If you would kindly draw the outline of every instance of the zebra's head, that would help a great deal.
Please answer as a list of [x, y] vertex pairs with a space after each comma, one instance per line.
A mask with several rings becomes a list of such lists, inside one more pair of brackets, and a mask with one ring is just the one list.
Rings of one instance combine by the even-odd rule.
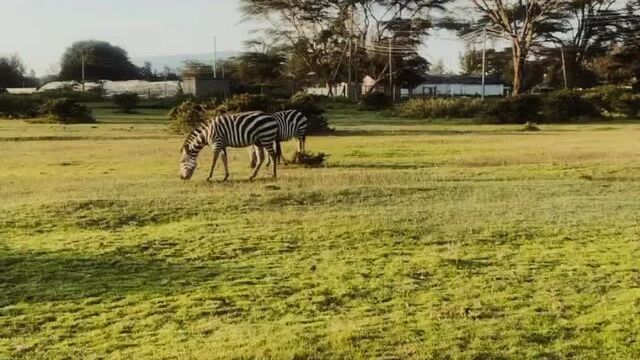
[[181, 150], [180, 171], [180, 175], [181, 179], [186, 180], [191, 178], [197, 166], [197, 153], [193, 154], [188, 145], [184, 145]]

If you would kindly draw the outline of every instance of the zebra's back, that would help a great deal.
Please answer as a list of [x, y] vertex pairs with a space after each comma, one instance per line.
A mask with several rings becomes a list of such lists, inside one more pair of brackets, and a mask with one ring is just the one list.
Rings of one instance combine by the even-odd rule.
[[284, 110], [286, 111], [275, 112], [274, 116], [278, 124], [278, 141], [286, 141], [294, 137], [301, 139], [305, 138], [307, 126], [307, 119], [299, 110]]
[[213, 120], [215, 129], [213, 136], [213, 142], [216, 146], [223, 147], [245, 147], [255, 145], [266, 146], [276, 141], [278, 133], [278, 124], [273, 115], [258, 111], [250, 112], [220, 115]]

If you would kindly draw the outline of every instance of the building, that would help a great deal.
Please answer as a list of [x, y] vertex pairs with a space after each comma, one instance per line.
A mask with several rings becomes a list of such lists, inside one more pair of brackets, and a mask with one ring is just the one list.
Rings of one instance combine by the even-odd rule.
[[[401, 97], [405, 98], [416, 96], [478, 96], [482, 95], [482, 81], [481, 76], [474, 76], [452, 75], [438, 76], [428, 75], [423, 83], [411, 89], [405, 88], [401, 88]], [[507, 96], [510, 92], [510, 87], [496, 77], [485, 77], [485, 96]]]
[[[37, 88], [7, 88], [3, 90], [5, 91], [9, 94], [20, 95], [29, 95], [34, 94], [37, 90]], [[2, 92], [1, 90], [0, 93]]]
[[203, 78], [189, 77], [182, 80], [182, 89], [184, 93], [198, 97], [206, 97], [218, 95], [227, 96], [230, 94], [230, 81], [226, 79], [209, 79]]

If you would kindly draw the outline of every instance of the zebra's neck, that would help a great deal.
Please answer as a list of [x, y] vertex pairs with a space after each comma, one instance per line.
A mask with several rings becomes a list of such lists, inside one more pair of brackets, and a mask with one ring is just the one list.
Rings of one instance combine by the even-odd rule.
[[189, 135], [185, 141], [184, 145], [189, 151], [194, 156], [198, 154], [206, 145], [210, 143], [213, 135], [213, 122], [208, 122], [205, 124], [201, 124], [196, 127]]

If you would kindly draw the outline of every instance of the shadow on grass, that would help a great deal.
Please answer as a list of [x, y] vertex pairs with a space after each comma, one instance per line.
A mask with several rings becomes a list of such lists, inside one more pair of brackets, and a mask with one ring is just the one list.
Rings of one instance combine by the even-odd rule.
[[122, 248], [99, 254], [90, 254], [70, 251], [40, 252], [0, 249], [0, 307], [24, 302], [31, 303], [72, 300], [95, 297], [120, 297], [134, 293], [147, 293], [168, 295], [178, 292], [183, 292], [196, 287], [200, 287], [216, 278], [219, 273], [217, 268], [185, 262], [173, 262], [153, 253], [176, 246], [172, 243], [159, 241], [146, 243], [133, 247]]

